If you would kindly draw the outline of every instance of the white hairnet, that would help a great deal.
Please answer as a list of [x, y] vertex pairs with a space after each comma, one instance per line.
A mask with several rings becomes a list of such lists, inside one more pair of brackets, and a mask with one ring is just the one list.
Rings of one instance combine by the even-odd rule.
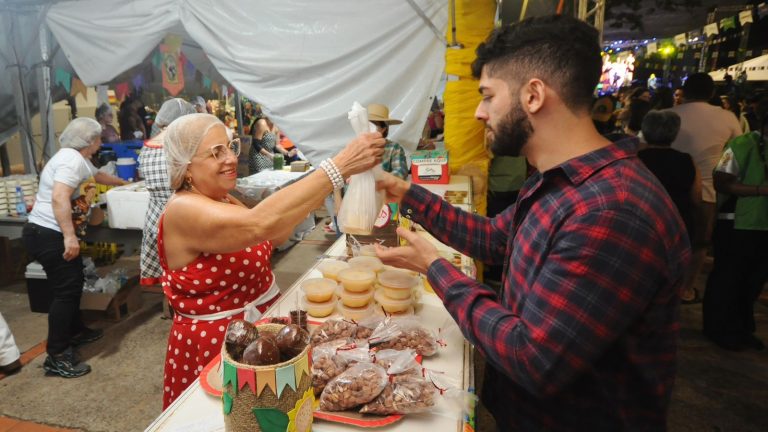
[[164, 140], [164, 148], [166, 157], [171, 189], [179, 190], [183, 184], [187, 167], [196, 153], [202, 140], [211, 129], [218, 126], [223, 128], [227, 131], [227, 135], [231, 140], [232, 132], [216, 117], [206, 113], [195, 113], [182, 116], [172, 122], [165, 131]]
[[65, 128], [59, 138], [60, 148], [71, 148], [77, 150], [85, 148], [93, 144], [94, 139], [101, 136], [102, 131], [102, 127], [96, 120], [89, 118], [82, 117], [72, 120]]
[[200, 96], [198, 96], [194, 98], [192, 102], [193, 106], [201, 106], [199, 107], [205, 108], [206, 106], [206, 102], [204, 98]]
[[174, 120], [184, 115], [195, 113], [194, 106], [185, 100], [180, 98], [173, 98], [164, 102], [158, 112], [155, 119], [155, 124], [162, 128], [170, 124]]

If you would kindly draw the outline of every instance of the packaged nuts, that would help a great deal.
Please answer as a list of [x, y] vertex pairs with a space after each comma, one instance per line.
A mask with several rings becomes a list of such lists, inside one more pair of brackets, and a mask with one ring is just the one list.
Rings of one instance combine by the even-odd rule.
[[393, 414], [405, 414], [426, 411], [435, 405], [436, 388], [429, 382], [425, 380], [416, 378], [417, 379], [406, 379], [388, 383], [385, 388], [376, 399], [362, 406], [359, 412], [362, 413], [386, 415]]
[[312, 333], [311, 340], [311, 344], [315, 346], [321, 343], [337, 339], [352, 337], [354, 337], [357, 330], [357, 326], [354, 322], [343, 320], [327, 320]]
[[382, 367], [372, 363], [358, 363], [328, 382], [320, 397], [320, 409], [327, 411], [343, 411], [359, 405], [367, 403], [375, 399], [387, 385], [387, 373]]

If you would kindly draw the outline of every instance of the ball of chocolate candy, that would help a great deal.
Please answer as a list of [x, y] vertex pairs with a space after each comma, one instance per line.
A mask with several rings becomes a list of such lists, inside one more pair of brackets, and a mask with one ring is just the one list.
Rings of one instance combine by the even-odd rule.
[[231, 321], [228, 326], [225, 335], [225, 339], [227, 350], [232, 357], [237, 361], [239, 361], [245, 349], [248, 345], [259, 337], [258, 329], [249, 322], [241, 319]]
[[294, 324], [284, 326], [277, 334], [276, 340], [281, 356], [284, 361], [293, 358], [301, 353], [309, 342], [309, 333], [298, 325]]
[[273, 337], [260, 336], [245, 348], [242, 359], [244, 363], [252, 365], [270, 365], [278, 363], [280, 360], [280, 353]]

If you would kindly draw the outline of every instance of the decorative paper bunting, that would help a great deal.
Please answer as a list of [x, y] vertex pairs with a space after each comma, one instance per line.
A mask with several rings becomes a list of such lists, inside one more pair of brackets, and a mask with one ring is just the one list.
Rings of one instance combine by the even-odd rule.
[[127, 95], [130, 91], [128, 83], [120, 83], [115, 86], [115, 94], [116, 98], [120, 101], [124, 100]]
[[686, 33], [682, 33], [675, 36], [674, 37], [674, 45], [678, 47], [682, 45], [686, 45], [687, 44]]
[[739, 21], [741, 25], [744, 25], [748, 23], [753, 23], [753, 15], [752, 10], [746, 10], [739, 13]]
[[182, 42], [183, 40], [182, 36], [174, 34], [168, 34], [164, 39], [164, 43], [170, 50], [175, 51], [180, 51]]
[[302, 373], [309, 375], [308, 357], [301, 357], [298, 362], [294, 363], [295, 382], [297, 386], [301, 384]]
[[730, 16], [732, 17], [727, 17], [720, 20], [720, 28], [724, 31], [730, 29], [735, 29], [736, 27], [736, 23], [735, 16]]
[[162, 55], [159, 51], [155, 51], [152, 58], [152, 63], [155, 68], [160, 69], [162, 64]]
[[203, 85], [205, 89], [210, 89], [212, 84], [210, 79], [207, 77], [203, 77]]
[[712, 24], [707, 24], [703, 29], [705, 35], [708, 37], [712, 35], [716, 35], [719, 34], [719, 31], [717, 23], [710, 23]]
[[180, 54], [178, 49], [174, 49], [170, 46], [164, 44], [160, 46], [160, 50], [163, 54], [162, 71], [162, 76], [163, 86], [172, 96], [176, 96], [184, 87], [183, 63], [180, 60]]
[[186, 71], [189, 76], [194, 77], [196, 76], [196, 68], [192, 62], [187, 59], [185, 59], [185, 65]]
[[657, 52], [657, 42], [652, 42], [647, 44], [647, 52], [648, 54], [652, 54]]
[[250, 386], [251, 392], [255, 394], [256, 390], [255, 375], [253, 371], [249, 369], [237, 369], [238, 390], [240, 390], [248, 384]]
[[211, 85], [211, 90], [213, 93], [217, 93], [221, 98], [221, 91], [219, 86], [216, 82], [212, 82]]
[[68, 94], [71, 90], [71, 83], [72, 75], [67, 71], [60, 68], [56, 68], [55, 73], [54, 85], [61, 84], [65, 89]]
[[256, 370], [256, 388], [257, 386], [256, 396], [259, 397], [263, 391], [265, 387], [270, 387], [274, 394], [277, 394], [276, 389], [275, 375], [274, 371], [270, 370], [264, 371]]
[[286, 385], [290, 387], [295, 391], [296, 389], [295, 377], [294, 368], [292, 364], [281, 368], [277, 368], [275, 373], [276, 377], [277, 393], [278, 399]]
[[142, 74], [138, 74], [137, 76], [133, 78], [132, 83], [134, 87], [134, 88], [139, 89], [143, 88], [144, 82], [144, 78]]
[[83, 95], [83, 96], [87, 102], [87, 87], [77, 77], [73, 77], [71, 84], [71, 89], [70, 96], [76, 97], [78, 93]]
[[227, 392], [223, 392], [222, 395], [223, 404], [223, 408], [224, 414], [230, 415], [232, 407], [233, 399]]
[[238, 388], [237, 381], [238, 377], [237, 368], [233, 365], [225, 361], [223, 363], [223, 370], [222, 387], [225, 388], [230, 383], [236, 394]]

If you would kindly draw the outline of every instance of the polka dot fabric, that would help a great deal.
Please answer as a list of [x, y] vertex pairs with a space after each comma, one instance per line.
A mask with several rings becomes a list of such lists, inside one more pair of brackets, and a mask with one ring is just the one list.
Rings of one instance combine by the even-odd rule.
[[[240, 308], [255, 300], [268, 291], [273, 281], [271, 263], [272, 243], [267, 241], [234, 253], [218, 254], [203, 253], [187, 266], [177, 270], [168, 270], [164, 249], [161, 218], [159, 225], [158, 250], [163, 271], [162, 285], [165, 295], [174, 310], [189, 316], [208, 315]], [[163, 410], [167, 407], [198, 377], [200, 372], [220, 351], [227, 325], [233, 319], [242, 319], [245, 313], [241, 312], [228, 317], [214, 320], [195, 319], [175, 314], [169, 337], [164, 371], [163, 398]], [[271, 301], [257, 307], [262, 313], [280, 296], [276, 296]]]

